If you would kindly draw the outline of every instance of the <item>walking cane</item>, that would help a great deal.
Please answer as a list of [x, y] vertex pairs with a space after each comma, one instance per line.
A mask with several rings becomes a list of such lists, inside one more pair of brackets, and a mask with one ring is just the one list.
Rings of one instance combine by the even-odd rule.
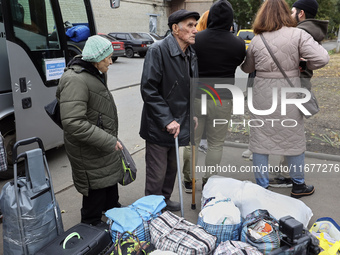
[[192, 160], [191, 164], [192, 168], [192, 200], [191, 209], [194, 210], [196, 209], [195, 196], [195, 145], [192, 145], [191, 148], [192, 156]]
[[183, 199], [182, 192], [181, 172], [180, 165], [179, 152], [178, 139], [178, 135], [175, 139], [176, 154], [177, 168], [178, 181], [179, 189], [179, 196], [181, 208], [181, 217], [184, 217]]

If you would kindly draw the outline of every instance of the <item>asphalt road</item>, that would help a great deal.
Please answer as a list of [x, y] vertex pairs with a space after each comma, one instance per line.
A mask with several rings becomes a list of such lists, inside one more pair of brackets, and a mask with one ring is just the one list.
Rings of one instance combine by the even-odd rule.
[[327, 51], [335, 49], [337, 45], [337, 41], [335, 40], [330, 40], [332, 41], [327, 41], [323, 43], [322, 44], [322, 45]]
[[111, 91], [125, 87], [129, 85], [133, 85], [140, 84], [141, 76], [143, 67], [144, 59], [137, 56], [131, 59], [124, 57], [119, 57], [116, 62], [111, 65], [108, 72], [108, 86]]

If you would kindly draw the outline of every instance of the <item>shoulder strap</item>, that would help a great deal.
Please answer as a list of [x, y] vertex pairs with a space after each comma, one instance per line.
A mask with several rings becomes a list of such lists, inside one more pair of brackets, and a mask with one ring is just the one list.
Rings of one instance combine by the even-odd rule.
[[294, 86], [287, 75], [286, 74], [284, 70], [282, 68], [272, 51], [264, 37], [263, 34], [260, 34], [260, 36], [267, 49], [274, 61], [277, 66], [280, 70], [284, 77], [287, 81], [291, 87], [295, 87]]

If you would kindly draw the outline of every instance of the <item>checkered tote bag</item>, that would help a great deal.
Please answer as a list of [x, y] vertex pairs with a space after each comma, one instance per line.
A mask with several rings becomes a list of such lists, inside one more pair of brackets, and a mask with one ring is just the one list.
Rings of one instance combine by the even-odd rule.
[[7, 169], [7, 156], [4, 144], [4, 139], [0, 131], [0, 171], [6, 171]]
[[150, 228], [151, 242], [155, 245], [156, 249], [166, 251], [171, 251], [183, 255], [205, 255], [212, 254], [212, 251], [215, 249], [216, 237], [206, 232], [202, 227], [189, 222], [183, 218], [180, 217], [166, 210], [162, 215], [155, 219], [151, 221], [149, 228]]
[[[255, 247], [264, 254], [268, 254], [272, 251], [280, 247], [280, 240], [281, 234], [279, 230], [279, 223], [267, 210], [263, 210], [259, 209], [247, 215], [245, 221], [243, 222], [241, 234], [241, 241], [248, 243]], [[252, 236], [249, 231], [261, 220], [265, 221], [267, 223], [271, 226], [272, 230], [271, 232], [257, 239]]]
[[[231, 201], [229, 197], [228, 199], [212, 199], [211, 202], [203, 206], [203, 208], [199, 214], [197, 225], [201, 226], [209, 233], [217, 237], [216, 247], [222, 242], [229, 240], [233, 240], [238, 241], [240, 238], [240, 233], [242, 228], [242, 224], [241, 217], [239, 210], [237, 215], [239, 219], [239, 223], [233, 224], [211, 224], [204, 221], [204, 209], [212, 209], [215, 215], [219, 218], [226, 216], [228, 213], [217, 209], [216, 205], [223, 203], [228, 206], [233, 206], [237, 209]], [[231, 217], [236, 215], [228, 215]], [[206, 200], [210, 202], [210, 199]], [[230, 207], [223, 207], [228, 208]], [[210, 210], [209, 213], [212, 211]]]
[[215, 250], [213, 255], [262, 255], [262, 253], [255, 247], [249, 244], [239, 241], [232, 241], [228, 240], [230, 241], [221, 242]]

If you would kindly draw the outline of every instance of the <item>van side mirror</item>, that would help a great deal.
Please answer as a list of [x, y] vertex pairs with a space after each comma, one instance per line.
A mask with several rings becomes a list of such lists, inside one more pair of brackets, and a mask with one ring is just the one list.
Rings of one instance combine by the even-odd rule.
[[111, 8], [115, 9], [120, 7], [120, 0], [110, 0], [110, 4]]

